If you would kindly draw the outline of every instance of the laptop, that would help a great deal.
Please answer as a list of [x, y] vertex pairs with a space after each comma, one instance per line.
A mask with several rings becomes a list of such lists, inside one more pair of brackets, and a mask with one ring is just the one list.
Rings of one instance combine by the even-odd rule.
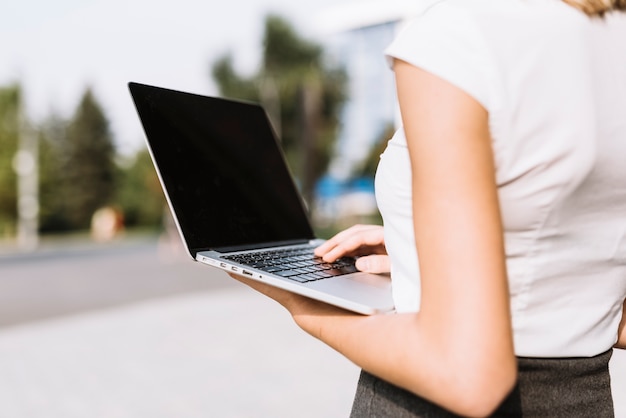
[[301, 196], [290, 173], [266, 112], [258, 104], [200, 95], [131, 82], [129, 88], [145, 133], [148, 147], [166, 197], [185, 247], [193, 260], [355, 312], [367, 315], [393, 311], [389, 276], [358, 272], [354, 266], [354, 259], [346, 258], [328, 264], [312, 255], [313, 249], [324, 241], [315, 237]]

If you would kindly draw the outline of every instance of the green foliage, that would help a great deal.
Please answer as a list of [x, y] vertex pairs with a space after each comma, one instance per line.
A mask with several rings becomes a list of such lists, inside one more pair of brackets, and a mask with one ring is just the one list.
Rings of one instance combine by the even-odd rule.
[[72, 191], [67, 197], [70, 210], [67, 214], [72, 225], [77, 228], [84, 228], [89, 226], [92, 215], [98, 208], [111, 203], [115, 186], [114, 182], [115, 168], [114, 162], [115, 152], [112, 138], [109, 129], [109, 123], [91, 91], [87, 90], [84, 95], [74, 117], [70, 122], [67, 132], [68, 155], [70, 163], [64, 173], [65, 180]]
[[306, 71], [308, 67], [319, 67], [323, 52], [322, 48], [318, 45], [302, 38], [296, 33], [291, 25], [281, 17], [274, 15], [270, 15], [266, 18], [265, 27], [265, 31], [263, 43], [263, 60], [264, 68], [267, 73], [273, 73], [280, 75], [286, 69], [292, 70], [299, 69]]
[[280, 138], [288, 163], [301, 186], [305, 198], [311, 201], [314, 185], [327, 168], [336, 136], [339, 109], [345, 98], [346, 75], [342, 69], [330, 67], [324, 60], [323, 49], [318, 45], [299, 36], [288, 22], [277, 16], [271, 15], [266, 18], [263, 45], [262, 69], [250, 77], [239, 76], [233, 68], [232, 57], [227, 53], [212, 66], [212, 74], [219, 87], [221, 94], [228, 97], [258, 101], [264, 105]]
[[57, 118], [48, 122], [41, 136], [40, 153], [40, 172], [41, 230], [47, 232], [85, 229], [89, 228], [93, 213], [101, 207], [112, 203], [115, 189], [115, 150], [109, 128], [109, 123], [102, 109], [90, 89], [87, 88], [72, 119], [67, 123]]
[[68, 121], [53, 115], [42, 124], [39, 143], [40, 197], [40, 230], [44, 233], [50, 233], [85, 229], [89, 227], [93, 213], [102, 206], [112, 206], [123, 211], [126, 227], [149, 227], [160, 226], [165, 202], [156, 174], [147, 151], [141, 151], [118, 166], [112, 139], [108, 127], [108, 121], [91, 91], [87, 89], [72, 119]]
[[117, 204], [123, 211], [126, 225], [132, 227], [161, 227], [163, 215], [166, 203], [159, 181], [147, 150], [141, 150], [135, 154], [130, 164], [125, 164], [125, 168], [118, 172], [119, 179], [116, 200]]
[[64, 167], [70, 165], [66, 151], [66, 131], [68, 122], [53, 114], [43, 124], [40, 130], [39, 143], [39, 200], [40, 204], [39, 221], [41, 232], [50, 232], [70, 230], [72, 227], [66, 214], [69, 209], [66, 205], [66, 196], [68, 192], [63, 177]]
[[21, 90], [18, 85], [0, 88], [0, 238], [13, 235], [16, 227], [17, 211], [17, 197], [16, 174], [13, 168], [13, 159], [18, 148], [20, 121], [19, 111], [20, 107]]
[[233, 58], [231, 54], [227, 53], [219, 59], [213, 64], [211, 73], [214, 79], [218, 84], [220, 89], [221, 94], [230, 97], [251, 100], [258, 100], [258, 91], [255, 80], [251, 79], [245, 79], [241, 77], [235, 72], [233, 64]]

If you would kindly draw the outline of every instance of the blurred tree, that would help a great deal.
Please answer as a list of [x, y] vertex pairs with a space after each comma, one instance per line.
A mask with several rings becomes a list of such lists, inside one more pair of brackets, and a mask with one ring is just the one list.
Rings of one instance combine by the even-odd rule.
[[68, 122], [57, 115], [53, 114], [41, 124], [39, 144], [39, 197], [40, 205], [39, 218], [40, 232], [45, 233], [70, 230], [72, 226], [67, 215], [66, 199], [67, 189], [63, 182], [63, 172], [65, 167], [69, 165], [66, 140], [66, 134]]
[[157, 175], [147, 150], [140, 150], [124, 166], [119, 172], [118, 188], [116, 192], [116, 202], [124, 213], [126, 225], [132, 227], [161, 227], [164, 210], [166, 203]]
[[11, 86], [0, 88], [0, 237], [13, 236], [15, 232], [17, 220], [17, 186], [16, 182], [17, 178], [13, 165], [13, 160], [18, 149], [20, 122], [20, 109], [21, 89], [19, 85]]
[[212, 66], [212, 74], [223, 96], [258, 101], [264, 105], [280, 138], [288, 163], [300, 185], [305, 199], [311, 202], [315, 183], [325, 171], [331, 156], [338, 123], [338, 114], [345, 97], [346, 74], [342, 69], [330, 67], [325, 61], [321, 46], [300, 37], [289, 23], [279, 16], [270, 15], [266, 18], [263, 42], [262, 68], [255, 74], [249, 77], [240, 76], [234, 69], [231, 55], [225, 55]]
[[115, 187], [115, 149], [109, 129], [109, 123], [102, 109], [90, 89], [86, 89], [74, 116], [68, 126], [66, 135], [67, 155], [67, 163], [63, 171], [63, 180], [66, 191], [67, 216], [72, 226], [79, 229], [88, 228], [92, 215], [98, 208], [111, 203]]
[[85, 229], [89, 228], [92, 215], [100, 207], [111, 204], [115, 187], [115, 151], [107, 120], [102, 109], [90, 89], [86, 89], [73, 117], [66, 125], [58, 118], [53, 118], [42, 136], [41, 157], [42, 164], [41, 171], [42, 230], [50, 232], [55, 231]]
[[240, 77], [234, 70], [233, 62], [233, 58], [231, 54], [227, 53], [217, 60], [212, 67], [212, 75], [218, 84], [221, 94], [236, 98], [252, 100], [258, 100], [259, 94], [256, 81], [252, 78], [248, 79]]

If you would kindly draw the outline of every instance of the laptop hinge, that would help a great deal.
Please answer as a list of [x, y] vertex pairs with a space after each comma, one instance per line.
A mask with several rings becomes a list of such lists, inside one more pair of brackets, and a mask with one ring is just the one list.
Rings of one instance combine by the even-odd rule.
[[235, 246], [228, 246], [211, 248], [199, 249], [195, 249], [193, 252], [194, 254], [198, 252], [211, 250], [222, 253], [227, 253], [232, 252], [253, 250], [267, 248], [273, 248], [277, 247], [286, 246], [306, 244], [311, 241], [308, 239], [301, 239], [297, 240], [292, 240], [276, 242], [266, 243], [251, 244], [247, 245]]

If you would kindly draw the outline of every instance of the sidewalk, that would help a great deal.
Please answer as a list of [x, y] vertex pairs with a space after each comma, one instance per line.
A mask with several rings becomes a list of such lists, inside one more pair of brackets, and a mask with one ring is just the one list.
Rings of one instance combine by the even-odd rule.
[[[0, 331], [0, 416], [18, 418], [72, 418], [269, 417], [348, 417], [359, 369], [297, 328], [279, 306], [242, 287], [139, 303], [131, 306], [7, 328]], [[626, 418], [626, 352], [616, 352], [611, 365], [614, 371], [614, 392], [617, 418]]]
[[0, 329], [0, 416], [16, 418], [89, 418], [302, 417], [346, 417], [349, 413], [359, 370], [338, 354], [299, 330], [280, 306], [242, 287], [139, 303], [132, 306]]

